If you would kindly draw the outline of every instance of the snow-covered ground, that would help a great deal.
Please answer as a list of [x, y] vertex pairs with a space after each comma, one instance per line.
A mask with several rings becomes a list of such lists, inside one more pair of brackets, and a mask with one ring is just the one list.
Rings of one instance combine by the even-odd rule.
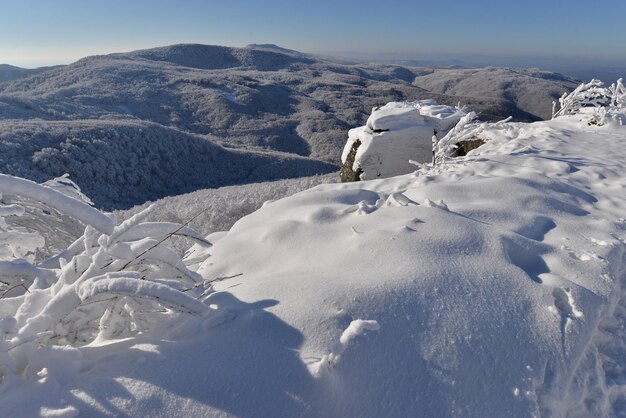
[[[598, 118], [585, 111], [544, 122], [484, 125], [480, 134], [490, 141], [467, 156], [420, 168], [413, 174], [373, 181], [323, 185], [268, 204], [234, 224], [228, 232], [210, 234], [211, 248], [193, 247], [187, 258], [188, 267], [197, 271], [214, 292], [201, 297], [210, 314], [169, 316], [152, 328], [123, 339], [101, 337], [78, 349], [51, 349], [31, 358], [28, 377], [0, 384], [0, 410], [8, 416], [366, 416], [450, 416], [623, 416], [626, 412], [626, 195], [626, 129], [624, 116]], [[2, 331], [11, 337], [10, 321], [4, 321]], [[75, 290], [80, 297], [94, 286]], [[114, 239], [98, 239], [101, 248]], [[10, 299], [0, 301], [6, 311]], [[202, 308], [188, 305], [197, 314]], [[26, 329], [36, 328], [35, 320]]]
[[[267, 201], [280, 199], [321, 184], [338, 182], [338, 177], [336, 173], [314, 176], [222, 187], [214, 189], [205, 189], [181, 195], [168, 197], [136, 206], [130, 209], [114, 211], [119, 220], [125, 220], [152, 205], [153, 208], [146, 220], [159, 221], [185, 223], [203, 235], [228, 230], [241, 218], [257, 210]], [[189, 242], [183, 239], [174, 239], [171, 246], [182, 255], [189, 247]]]

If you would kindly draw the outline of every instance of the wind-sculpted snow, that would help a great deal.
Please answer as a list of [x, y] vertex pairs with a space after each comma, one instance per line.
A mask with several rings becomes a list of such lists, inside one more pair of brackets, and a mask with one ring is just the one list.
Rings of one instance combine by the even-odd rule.
[[[235, 223], [228, 232], [214, 233], [191, 248], [183, 261], [159, 243], [172, 224], [153, 225], [143, 211], [122, 222], [108, 237], [90, 229], [52, 266], [32, 265], [50, 273], [20, 297], [0, 299], [0, 371], [5, 376], [1, 384], [0, 410], [11, 416], [62, 413], [91, 416], [403, 416], [577, 416], [612, 417], [623, 415], [626, 398], [626, 342], [623, 331], [626, 321], [626, 184], [624, 179], [626, 138], [621, 95], [604, 111], [588, 108], [544, 122], [459, 123], [448, 138], [450, 145], [467, 130], [485, 136], [486, 143], [463, 157], [442, 159], [405, 176], [346, 184], [325, 184], [269, 203]], [[173, 212], [186, 203], [200, 208], [204, 195], [197, 192], [164, 201]], [[23, 213], [11, 205], [1, 211], [9, 218]], [[239, 200], [243, 195], [239, 189], [230, 195]], [[57, 276], [58, 284], [43, 286]]]
[[[171, 149], [178, 149], [193, 141], [189, 135], [201, 135], [203, 140], [246, 151], [278, 151], [329, 163], [336, 167], [348, 130], [364, 123], [372, 108], [393, 101], [435, 99], [438, 103], [456, 106], [459, 102], [480, 113], [483, 120], [501, 120], [511, 115], [520, 120], [533, 120], [544, 113], [534, 107], [550, 102], [576, 86], [569, 80], [548, 72], [480, 69], [473, 70], [473, 79], [489, 78], [489, 85], [512, 81], [511, 87], [501, 91], [484, 90], [485, 83], [474, 83], [476, 88], [451, 93], [423, 87], [413, 82], [433, 73], [433, 69], [377, 64], [350, 64], [333, 62], [267, 45], [232, 48], [203, 45], [174, 45], [168, 47], [84, 58], [75, 63], [4, 83], [0, 87], [0, 156], [0, 172], [42, 181], [60, 173], [41, 173], [39, 156], [44, 148], [53, 148], [65, 141], [75, 141], [60, 152], [70, 160], [80, 160], [84, 154], [75, 143], [84, 137], [105, 147], [115, 147], [113, 138], [122, 131], [134, 131], [140, 122], [160, 125], [154, 128], [146, 128], [161, 139], [147, 138]], [[170, 184], [163, 184], [160, 178], [190, 185], [182, 191], [226, 185], [247, 180], [230, 178], [226, 171], [215, 170], [206, 182], [189, 181], [187, 174], [173, 172], [168, 157], [163, 162], [154, 154], [155, 178], [147, 190], [124, 193], [137, 198], [129, 199], [110, 189], [115, 186], [108, 175], [97, 179], [72, 177], [100, 206], [105, 195], [110, 207], [119, 207], [176, 193]], [[61, 122], [73, 124], [66, 140], [59, 140]], [[296, 175], [321, 174], [329, 171], [328, 166], [320, 164], [316, 168]], [[99, 160], [113, 167], [117, 164], [112, 155], [99, 153]], [[20, 138], [16, 137], [15, 119], [20, 120]], [[285, 168], [284, 178], [294, 175], [292, 170]], [[518, 96], [530, 104], [522, 105], [516, 101]], [[182, 133], [173, 136], [171, 128]], [[20, 162], [10, 161], [15, 154]], [[261, 181], [261, 176], [249, 180]]]
[[[120, 210], [113, 212], [121, 220], [125, 220], [152, 205], [152, 209], [147, 219], [162, 222], [188, 223], [190, 227], [206, 236], [213, 233], [229, 230], [236, 221], [262, 207], [265, 203], [286, 197], [321, 184], [338, 182], [338, 178], [336, 173], [326, 175], [271, 181], [200, 190], [191, 193], [174, 196], [169, 196], [152, 203], [147, 203], [125, 210]], [[181, 255], [188, 247], [188, 241], [173, 239], [172, 245]]]
[[301, 396], [303, 408], [313, 415], [404, 416], [564, 416], [571, 412], [589, 416], [618, 416], [623, 413], [624, 393], [623, 352], [626, 342], [619, 328], [597, 327], [624, 318], [613, 311], [626, 283], [623, 173], [626, 132], [618, 123], [592, 129], [577, 116], [528, 125], [508, 122], [483, 130], [492, 140], [465, 158], [447, 160], [437, 167], [425, 167], [412, 175], [385, 180], [339, 185], [325, 185], [266, 206], [240, 221], [211, 248], [211, 257], [198, 271], [208, 277], [232, 277], [216, 284], [245, 300], [273, 298], [280, 302], [271, 311], [304, 334], [299, 356], [314, 371], [350, 322], [359, 317], [377, 321], [381, 329], [346, 348], [337, 367], [327, 367], [307, 394]]

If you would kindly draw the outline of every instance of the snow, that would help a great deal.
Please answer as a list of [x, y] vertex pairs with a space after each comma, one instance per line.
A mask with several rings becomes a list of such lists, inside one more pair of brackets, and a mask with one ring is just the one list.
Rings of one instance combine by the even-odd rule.
[[381, 328], [377, 321], [371, 320], [362, 320], [358, 319], [351, 322], [341, 335], [336, 348], [328, 355], [323, 357], [313, 370], [316, 375], [319, 375], [326, 366], [336, 367], [341, 359], [341, 355], [345, 352], [351, 340], [358, 336], [363, 334], [367, 330], [377, 331]]
[[[83, 251], [70, 262], [60, 262], [62, 285], [32, 290], [22, 311], [39, 311], [37, 320], [11, 314], [13, 299], [0, 299], [1, 325], [0, 372], [7, 376], [0, 385], [0, 410], [11, 416], [347, 416], [377, 417], [382, 416], [622, 416], [626, 410], [626, 179], [626, 131], [615, 108], [599, 119], [587, 111], [530, 124], [507, 122], [477, 125], [488, 142], [466, 156], [421, 166], [411, 174], [371, 181], [322, 185], [267, 204], [235, 223], [230, 230], [205, 237], [213, 246], [194, 246], [194, 274], [179, 274], [173, 252], [154, 253], [155, 264], [138, 266], [131, 272], [116, 270], [172, 232], [172, 224], [151, 225], [141, 213], [105, 236], [92, 230], [83, 236]], [[150, 296], [151, 306], [138, 305], [127, 311], [140, 327], [130, 332], [120, 325], [129, 318], [114, 313], [124, 304], [112, 303], [102, 320], [121, 333], [103, 332], [83, 345], [46, 345], [51, 323], [71, 305], [101, 294]], [[21, 347], [8, 350], [16, 331], [25, 338]], [[161, 310], [157, 324], [136, 318]], [[167, 298], [165, 305], [154, 302], [155, 296]], [[204, 287], [195, 292], [196, 278]], [[181, 306], [196, 315], [182, 314]]]
[[245, 104], [238, 100], [237, 100], [236, 96], [233, 92], [233, 90], [229, 87], [227, 88], [218, 89], [216, 90], [220, 93], [231, 102], [240, 106], [245, 106]]
[[72, 216], [88, 225], [93, 227], [102, 232], [109, 233], [113, 231], [114, 223], [112, 219], [84, 202], [61, 193], [50, 187], [40, 185], [29, 180], [3, 174], [0, 174], [0, 194], [6, 194], [17, 195], [37, 201], [44, 201], [51, 207]]
[[[379, 332], [351, 342], [335, 369], [321, 375], [304, 398], [307, 408], [298, 411], [312, 415], [389, 416], [505, 416], [558, 415], [570, 412], [606, 417], [619, 413], [624, 386], [588, 365], [590, 358], [623, 364], [623, 360], [593, 344], [599, 323], [611, 316], [610, 308], [620, 296], [624, 278], [623, 171], [626, 133], [618, 126], [591, 127], [576, 117], [532, 124], [505, 123], [498, 126], [491, 141], [465, 158], [450, 160], [435, 168], [423, 168], [414, 175], [361, 183], [322, 186], [267, 205], [234, 225], [227, 235], [214, 243], [210, 257], [198, 271], [205, 277], [241, 276], [216, 283], [216, 289], [226, 289], [248, 303], [269, 298], [280, 302], [268, 310], [302, 334], [299, 358], [315, 363], [331, 350], [347, 325], [356, 318], [368, 318], [380, 324]], [[387, 206], [380, 203], [400, 194], [413, 204]], [[562, 247], [593, 255], [588, 261], [574, 256]]]
[[98, 207], [106, 210], [122, 209], [172, 195], [210, 188], [336, 172], [347, 127], [363, 125], [373, 106], [392, 101], [436, 98], [440, 103], [468, 105], [485, 120], [499, 120], [511, 114], [519, 120], [531, 121], [538, 117], [550, 117], [550, 102], [576, 86], [572, 79], [552, 73], [519, 69], [473, 69], [462, 92], [441, 94], [414, 82], [421, 75], [433, 73], [434, 79], [447, 85], [458, 79], [444, 70], [387, 64], [334, 62], [268, 45], [235, 48], [187, 44], [110, 55], [88, 57], [69, 65], [31, 71], [0, 67], [0, 172], [40, 182], [68, 173]]
[[348, 156], [356, 142], [360, 143], [357, 150], [352, 168], [353, 172], [362, 169], [361, 180], [390, 177], [411, 172], [415, 169], [410, 161], [427, 162], [432, 160], [432, 149], [431, 138], [435, 135], [442, 138], [466, 113], [465, 109], [436, 104], [435, 100], [423, 100], [412, 102], [391, 102], [379, 108], [374, 108], [364, 127], [352, 128], [342, 154], [342, 163], [346, 163]]

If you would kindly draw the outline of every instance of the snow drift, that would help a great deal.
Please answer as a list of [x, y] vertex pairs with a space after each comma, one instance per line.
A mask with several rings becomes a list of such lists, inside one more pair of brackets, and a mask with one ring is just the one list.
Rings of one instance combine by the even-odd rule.
[[[322, 185], [270, 203], [238, 221], [229, 231], [210, 235], [211, 247], [193, 246], [183, 262], [152, 268], [143, 293], [151, 305], [148, 313], [166, 317], [146, 328], [129, 327], [139, 310], [126, 308], [127, 315], [101, 315], [119, 334], [91, 328], [89, 342], [76, 344], [71, 333], [57, 344], [49, 344], [48, 324], [72, 306], [108, 296], [134, 299], [143, 269], [123, 273], [105, 272], [77, 278], [71, 263], [59, 265], [78, 286], [63, 282], [19, 297], [32, 301], [36, 292], [48, 303], [26, 304], [20, 312], [35, 312], [31, 320], [15, 314], [17, 302], [0, 299], [2, 340], [0, 363], [4, 366], [0, 409], [9, 415], [250, 416], [621, 416], [626, 404], [626, 310], [626, 212], [624, 95], [615, 87], [614, 101], [601, 108], [591, 107], [544, 122], [485, 125], [469, 120], [450, 132], [449, 140], [477, 128], [488, 140], [485, 145], [462, 158], [441, 158], [437, 165], [423, 165], [413, 174], [366, 182]], [[128, 228], [143, 223], [141, 218], [115, 227], [113, 234], [97, 236], [93, 227], [77, 245], [81, 253], [76, 266], [98, 265], [96, 253], [113, 261], [145, 246], [139, 236], [159, 241], [171, 226]], [[181, 297], [180, 270], [185, 284], [192, 278], [211, 284], [190, 301]], [[174, 266], [180, 271], [161, 281], [156, 276]], [[21, 211], [14, 207], [3, 210], [8, 219]], [[15, 336], [23, 336], [23, 345], [12, 349]], [[167, 304], [158, 304], [154, 296], [165, 296]]]

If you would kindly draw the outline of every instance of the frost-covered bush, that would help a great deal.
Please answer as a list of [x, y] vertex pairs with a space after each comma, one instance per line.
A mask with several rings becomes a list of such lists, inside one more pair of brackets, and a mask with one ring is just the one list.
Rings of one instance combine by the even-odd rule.
[[[474, 141], [487, 142], [494, 133], [507, 129], [507, 124], [511, 119], [510, 117], [501, 121], [493, 123], [487, 122], [481, 122], [476, 120], [477, 116], [476, 112], [470, 112], [458, 121], [455, 127], [450, 130], [440, 141], [433, 137], [433, 164], [438, 165], [455, 156], [460, 144], [464, 142]], [[485, 135], [488, 131], [489, 135]]]
[[564, 93], [559, 100], [560, 108], [556, 111], [556, 103], [553, 101], [553, 119], [557, 117], [565, 115], [582, 114], [588, 115], [587, 122], [591, 125], [603, 125], [613, 120], [623, 124], [623, 111], [626, 106], [626, 89], [623, 84], [623, 79], [620, 78], [608, 88], [604, 87], [604, 82], [597, 80], [592, 80], [588, 83], [583, 83], [570, 93]]
[[609, 90], [611, 94], [611, 106], [620, 109], [626, 109], [626, 88], [623, 83], [623, 78], [619, 78], [616, 83], [612, 84]]
[[603, 87], [604, 85], [602, 81], [593, 79], [588, 83], [582, 83], [573, 91], [569, 94], [565, 93], [559, 100], [560, 107], [558, 111], [556, 109], [556, 102], [553, 102], [553, 119], [561, 115], [572, 114], [579, 112], [581, 108], [590, 107], [594, 107], [604, 106], [610, 104], [609, 90]]
[[163, 327], [169, 319], [188, 314], [202, 316], [209, 314], [209, 308], [197, 299], [212, 289], [197, 273], [189, 270], [180, 258], [166, 244], [172, 235], [183, 235], [206, 247], [211, 245], [202, 236], [184, 225], [173, 223], [144, 222], [150, 208], [139, 213], [119, 225], [115, 225], [114, 218], [99, 211], [85, 202], [62, 193], [58, 190], [23, 179], [0, 174], [0, 193], [37, 201], [86, 224], [83, 235], [61, 253], [38, 263], [33, 256], [36, 249], [44, 245], [43, 235], [12, 228], [5, 218], [25, 215], [26, 209], [18, 204], [0, 206], [0, 278], [0, 392], [7, 389], [19, 376], [27, 378], [52, 365], [58, 356], [76, 356], [71, 347], [78, 347], [96, 340], [106, 340], [129, 337]]

